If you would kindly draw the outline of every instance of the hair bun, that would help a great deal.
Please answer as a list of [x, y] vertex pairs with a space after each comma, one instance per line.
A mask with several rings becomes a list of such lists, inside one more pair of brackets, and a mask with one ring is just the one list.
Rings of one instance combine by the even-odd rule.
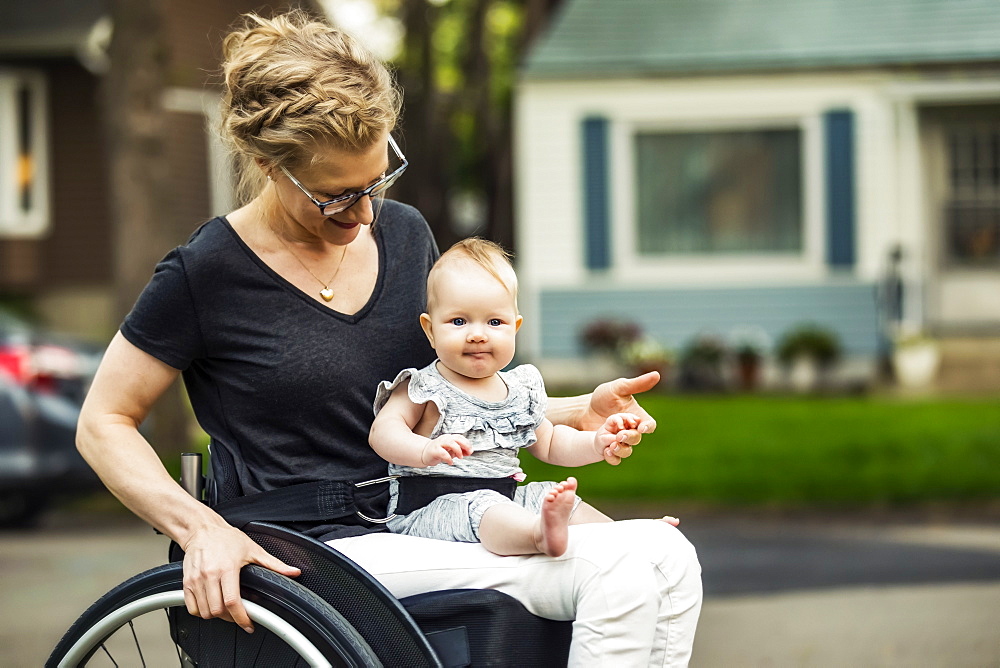
[[[259, 178], [256, 168], [247, 169], [252, 163], [293, 164], [311, 159], [311, 148], [324, 141], [349, 150], [365, 150], [395, 126], [401, 107], [401, 94], [385, 65], [348, 35], [299, 9], [269, 19], [252, 13], [244, 16], [242, 26], [228, 35], [223, 42], [223, 93], [220, 129], [244, 163], [243, 180]], [[245, 201], [255, 194], [242, 187], [241, 200]]]

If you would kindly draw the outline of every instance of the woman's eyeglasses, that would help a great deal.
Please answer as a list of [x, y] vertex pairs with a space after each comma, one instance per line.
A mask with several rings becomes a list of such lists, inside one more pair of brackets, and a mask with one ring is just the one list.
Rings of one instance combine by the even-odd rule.
[[339, 196], [326, 201], [320, 201], [308, 190], [283, 166], [279, 168], [319, 209], [322, 215], [331, 216], [347, 210], [365, 196], [375, 199], [384, 197], [385, 191], [401, 176], [408, 166], [408, 162], [400, 150], [394, 139], [389, 135], [388, 142], [401, 164], [395, 169], [375, 183], [360, 191]]

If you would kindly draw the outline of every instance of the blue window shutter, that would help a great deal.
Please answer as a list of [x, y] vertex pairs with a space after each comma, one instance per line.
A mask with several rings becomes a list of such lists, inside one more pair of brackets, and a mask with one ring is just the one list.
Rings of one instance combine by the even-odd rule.
[[855, 263], [855, 200], [854, 113], [848, 110], [834, 110], [826, 113], [824, 118], [826, 161], [827, 262], [832, 267], [846, 269], [852, 268]]
[[591, 270], [602, 270], [610, 267], [610, 239], [608, 161], [608, 120], [600, 117], [590, 117], [583, 120], [582, 126], [583, 158], [583, 207], [585, 230], [585, 259], [587, 268]]

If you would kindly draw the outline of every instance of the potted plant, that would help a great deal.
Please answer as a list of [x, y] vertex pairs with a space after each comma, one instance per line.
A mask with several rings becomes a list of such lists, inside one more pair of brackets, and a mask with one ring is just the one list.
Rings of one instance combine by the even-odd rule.
[[900, 386], [911, 388], [925, 387], [932, 382], [939, 366], [940, 354], [937, 342], [930, 338], [917, 333], [900, 336], [894, 343], [892, 358], [893, 373]]
[[802, 391], [812, 391], [824, 382], [827, 375], [841, 355], [841, 348], [839, 338], [832, 330], [819, 325], [808, 323], [792, 328], [780, 341], [777, 352], [778, 358], [788, 373], [793, 388]]
[[657, 371], [665, 378], [674, 359], [672, 351], [665, 347], [656, 340], [650, 337], [643, 337], [634, 341], [629, 342], [620, 347], [618, 353], [622, 362], [627, 365], [634, 375], [639, 375], [653, 371]]
[[606, 318], [602, 318], [591, 322], [584, 327], [580, 335], [580, 339], [583, 346], [588, 352], [615, 356], [625, 346], [639, 340], [642, 336], [641, 328], [635, 322]]
[[680, 380], [682, 388], [691, 391], [721, 391], [725, 389], [725, 384], [723, 372], [723, 364], [729, 353], [728, 349], [722, 338], [713, 334], [701, 334], [694, 338], [685, 348], [681, 358], [681, 373]]
[[731, 342], [730, 346], [736, 366], [736, 375], [739, 388], [743, 391], [753, 391], [759, 386], [764, 357], [770, 346], [770, 339], [761, 327], [744, 327], [734, 331], [730, 338]]

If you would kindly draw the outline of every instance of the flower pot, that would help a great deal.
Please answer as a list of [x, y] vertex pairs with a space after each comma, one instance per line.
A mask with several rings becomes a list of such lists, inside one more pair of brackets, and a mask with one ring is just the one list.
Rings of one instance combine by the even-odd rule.
[[925, 387], [932, 382], [936, 374], [941, 359], [937, 345], [931, 340], [897, 347], [894, 351], [892, 357], [894, 374], [900, 386], [911, 388]]
[[815, 391], [819, 385], [820, 375], [820, 365], [812, 356], [801, 355], [795, 357], [792, 361], [788, 373], [788, 377], [791, 388], [795, 391], [801, 393], [807, 393]]
[[739, 356], [737, 359], [737, 371], [739, 386], [742, 391], [751, 392], [757, 389], [760, 383], [761, 367], [761, 358], [754, 356]]

